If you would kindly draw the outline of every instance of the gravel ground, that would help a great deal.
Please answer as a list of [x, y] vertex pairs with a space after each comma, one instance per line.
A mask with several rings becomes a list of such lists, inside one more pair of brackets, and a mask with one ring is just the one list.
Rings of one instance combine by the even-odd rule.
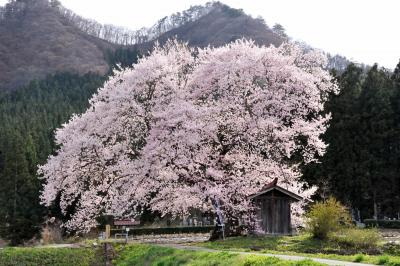
[[[129, 242], [151, 243], [158, 244], [169, 244], [167, 243], [176, 244], [190, 243], [197, 242], [203, 242], [208, 240], [210, 236], [210, 234], [167, 234], [163, 235], [155, 235], [131, 236], [128, 238]], [[126, 239], [120, 237], [116, 239], [123, 241]]]
[[400, 229], [379, 229], [379, 230], [385, 241], [390, 242], [395, 242], [400, 244]]

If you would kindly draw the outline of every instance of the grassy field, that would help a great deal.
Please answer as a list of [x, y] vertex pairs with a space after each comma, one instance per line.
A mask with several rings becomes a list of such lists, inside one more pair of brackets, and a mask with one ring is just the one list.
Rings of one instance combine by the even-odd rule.
[[[115, 244], [116, 257], [112, 265], [121, 266], [141, 266], [145, 265], [150, 266], [176, 266], [180, 265], [201, 266], [267, 266], [271, 265], [280, 266], [321, 266], [325, 264], [318, 263], [307, 260], [295, 262], [291, 261], [286, 261], [276, 258], [262, 256], [233, 254], [226, 252], [189, 251], [150, 245], [135, 244], [129, 245]], [[100, 249], [82, 248], [7, 248], [0, 250], [0, 266], [97, 266], [104, 265], [103, 256]]]
[[396, 266], [400, 266], [400, 257], [387, 254], [379, 255], [369, 255], [361, 253], [357, 253], [356, 251], [343, 247], [332, 241], [323, 241], [311, 238], [310, 235], [303, 234], [298, 236], [266, 237], [235, 237], [224, 240], [211, 242], [197, 243], [196, 245], [218, 250], [245, 251], [255, 251], [263, 253], [298, 255], [309, 257], [313, 257], [354, 262], [361, 262], [379, 265]]
[[[276, 258], [263, 256], [232, 253], [226, 251], [248, 251], [264, 253], [295, 255], [309, 257], [348, 261], [390, 266], [400, 266], [400, 256], [392, 256], [388, 254], [378, 255], [355, 254], [341, 255], [345, 250], [332, 241], [322, 241], [314, 239], [307, 235], [288, 237], [243, 237], [229, 238], [223, 241], [207, 242], [194, 244], [203, 247], [219, 250], [221, 252], [215, 252], [183, 250], [152, 245], [136, 244], [128, 244], [128, 245], [113, 243], [115, 250], [114, 265], [119, 266], [151, 265], [164, 266], [176, 266], [180, 265], [203, 266], [213, 265], [217, 266], [249, 266], [253, 265], [302, 266], [316, 266], [321, 264], [307, 260], [298, 262], [292, 261], [286, 261]], [[0, 250], [0, 266], [91, 266], [104, 265], [102, 248], [6, 248]]]
[[176, 266], [180, 265], [201, 266], [267, 266], [271, 265], [278, 266], [320, 266], [325, 265], [308, 260], [300, 261], [297, 262], [281, 260], [277, 258], [251, 255], [242, 255], [225, 252], [211, 252], [197, 251], [181, 250], [157, 246], [136, 244], [125, 246], [121, 245], [116, 247], [118, 256], [114, 261], [114, 265], [119, 266], [140, 266], [144, 265], [153, 266]]
[[89, 248], [6, 248], [1, 250], [0, 251], [0, 266], [88, 266], [103, 265], [102, 260], [102, 256], [98, 256], [97, 252], [101, 252], [100, 250], [96, 250]]

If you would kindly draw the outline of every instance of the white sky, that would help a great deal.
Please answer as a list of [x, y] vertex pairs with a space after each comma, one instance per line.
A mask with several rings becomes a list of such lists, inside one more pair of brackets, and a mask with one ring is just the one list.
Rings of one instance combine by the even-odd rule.
[[[358, 62], [370, 64], [376, 62], [388, 68], [394, 68], [400, 58], [400, 20], [399, 16], [400, 1], [396, 0], [328, 0], [222, 0], [221, 2], [235, 8], [241, 8], [253, 17], [262, 16], [270, 27], [277, 22], [285, 27], [288, 34], [296, 40], [302, 40], [316, 48], [320, 48], [333, 54], [338, 53]], [[96, 20], [101, 23], [108, 23], [135, 29], [154, 24], [158, 19], [176, 12], [184, 10], [195, 4], [204, 4], [208, 0], [75, 0], [60, 0], [63, 5], [80, 15]], [[0, 5], [4, 5], [8, 0], [0, 0]]]

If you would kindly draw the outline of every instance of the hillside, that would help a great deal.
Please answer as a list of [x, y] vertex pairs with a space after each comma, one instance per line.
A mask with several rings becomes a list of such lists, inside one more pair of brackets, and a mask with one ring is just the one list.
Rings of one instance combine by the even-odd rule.
[[[268, 27], [262, 18], [253, 18], [245, 13], [240, 9], [234, 9], [219, 2], [209, 2], [202, 6], [197, 5], [185, 10], [160, 19], [152, 27], [132, 30], [112, 25], [103, 25], [93, 20], [87, 19], [62, 6], [58, 0], [12, 0], [0, 9], [0, 90], [12, 90], [28, 84], [33, 79], [44, 79], [47, 75], [62, 72], [68, 72], [82, 75], [91, 72], [97, 74], [104, 75], [115, 62], [110, 62], [110, 52], [123, 49], [139, 51], [145, 53], [154, 46], [155, 41], [162, 43], [171, 38], [176, 38], [187, 42], [193, 46], [220, 46], [240, 38], [253, 39], [258, 45], [279, 45], [288, 37]], [[348, 65], [349, 61], [345, 58], [338, 56], [329, 56], [330, 62], [329, 66], [341, 71]], [[135, 58], [126, 58], [129, 62]]]
[[90, 72], [105, 74], [108, 70], [108, 65], [104, 56], [104, 51], [112, 46], [110, 43], [84, 33], [56, 11], [58, 10], [46, 0], [22, 0], [9, 2], [1, 11], [0, 22], [0, 88], [13, 89], [21, 86], [33, 79], [40, 79], [49, 74], [66, 71], [79, 74], [84, 74]]
[[105, 74], [109, 68], [105, 52], [119, 47], [134, 48], [144, 52], [151, 48], [157, 39], [162, 43], [168, 39], [176, 37], [181, 40], [188, 41], [190, 45], [203, 47], [208, 45], [219, 46], [243, 37], [254, 40], [259, 44], [268, 44], [278, 45], [282, 42], [282, 38], [268, 27], [262, 19], [255, 19], [247, 15], [241, 10], [234, 9], [218, 2], [210, 2], [203, 6], [194, 6], [189, 9], [161, 19], [151, 27], [133, 31], [111, 25], [103, 25], [95, 21], [86, 19], [63, 7], [58, 1], [38, 0], [19, 0], [9, 2], [4, 8], [0, 8], [0, 89], [14, 89], [22, 86], [34, 79], [43, 79], [46, 75], [61, 72], [68, 72], [80, 74], [91, 72], [99, 74]]
[[158, 38], [162, 44], [164, 42], [168, 39], [176, 37], [181, 40], [188, 41], [190, 45], [195, 46], [204, 47], [209, 45], [214, 46], [220, 46], [240, 38], [253, 39], [257, 44], [264, 45], [269, 45], [271, 44], [277, 46], [283, 42], [283, 38], [269, 28], [262, 19], [256, 19], [246, 14], [241, 9], [234, 9], [218, 2], [215, 2], [211, 11], [196, 20], [187, 23], [179, 27], [173, 29], [163, 34]]

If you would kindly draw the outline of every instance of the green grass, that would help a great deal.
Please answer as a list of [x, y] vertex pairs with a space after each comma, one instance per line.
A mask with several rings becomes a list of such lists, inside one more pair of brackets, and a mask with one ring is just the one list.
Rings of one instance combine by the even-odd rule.
[[213, 252], [199, 251], [181, 250], [170, 248], [157, 246], [136, 244], [126, 246], [120, 245], [116, 248], [118, 256], [114, 261], [115, 266], [140, 266], [144, 265], [151, 266], [176, 266], [180, 265], [201, 266], [267, 266], [271, 265], [278, 266], [321, 266], [325, 264], [316, 263], [310, 260], [298, 261], [285, 261], [277, 258], [271, 257], [251, 255], [244, 255], [225, 252]]
[[101, 265], [101, 256], [97, 256], [96, 250], [89, 248], [6, 248], [0, 251], [0, 266], [72, 266], [70, 265], [79, 266], [84, 266]]
[[206, 242], [198, 244], [202, 246], [214, 249], [224, 249], [244, 251], [251, 251], [270, 250], [284, 252], [309, 253], [334, 253], [338, 254], [346, 252], [349, 250], [341, 250], [340, 246], [334, 242], [318, 240], [313, 238], [307, 234], [303, 234], [298, 236], [293, 236], [271, 237], [267, 236], [263, 237], [233, 237], [223, 241]]
[[380, 255], [369, 255], [361, 250], [352, 250], [346, 247], [342, 247], [337, 243], [333, 241], [324, 241], [312, 238], [310, 235], [306, 234], [295, 236], [289, 236], [275, 237], [271, 236], [257, 237], [234, 237], [222, 240], [211, 242], [197, 243], [196, 245], [218, 250], [227, 251], [256, 251], [262, 253], [297, 255], [307, 257], [311, 257], [328, 259], [345, 261], [358, 262], [380, 265], [395, 266], [400, 266], [400, 256], [392, 256], [387, 254], [379, 256]]

